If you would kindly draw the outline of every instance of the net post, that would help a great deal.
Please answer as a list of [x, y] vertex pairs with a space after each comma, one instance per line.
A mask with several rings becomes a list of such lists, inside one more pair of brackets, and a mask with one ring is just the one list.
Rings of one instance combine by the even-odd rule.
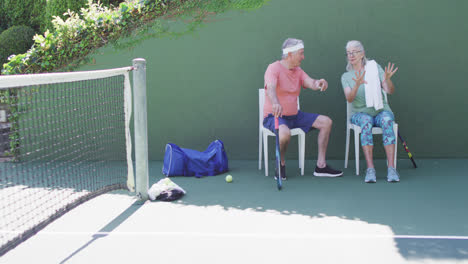
[[146, 83], [146, 59], [138, 58], [133, 60], [134, 73], [133, 76], [134, 100], [134, 116], [135, 138], [135, 148], [136, 170], [136, 193], [140, 200], [147, 200], [148, 196], [147, 192], [149, 183], [148, 162], [147, 119]]

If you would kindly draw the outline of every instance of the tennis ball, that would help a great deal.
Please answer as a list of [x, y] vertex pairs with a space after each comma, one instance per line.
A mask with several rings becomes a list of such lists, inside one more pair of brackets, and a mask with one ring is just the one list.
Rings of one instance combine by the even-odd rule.
[[227, 175], [225, 179], [227, 183], [228, 182], [229, 183], [233, 181], [233, 179], [231, 175]]

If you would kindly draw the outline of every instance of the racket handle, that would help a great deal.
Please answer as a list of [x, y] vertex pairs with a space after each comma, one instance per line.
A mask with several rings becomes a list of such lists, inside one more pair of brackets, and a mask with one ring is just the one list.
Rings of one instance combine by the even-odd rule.
[[279, 128], [279, 121], [278, 117], [275, 117], [275, 129], [278, 130]]

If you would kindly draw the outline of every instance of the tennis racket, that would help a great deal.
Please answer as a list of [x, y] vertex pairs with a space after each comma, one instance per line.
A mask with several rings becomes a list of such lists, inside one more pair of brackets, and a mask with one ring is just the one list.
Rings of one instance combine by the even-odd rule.
[[276, 143], [276, 171], [278, 172], [277, 181], [277, 186], [278, 190], [281, 190], [282, 189], [281, 170], [281, 158], [280, 153], [279, 134], [279, 122], [278, 117], [275, 117], [275, 125]]
[[408, 156], [413, 164], [414, 168], [417, 168], [417, 166], [413, 158], [413, 156], [408, 147], [407, 146], [406, 142], [402, 137], [400, 133], [401, 132], [398, 132], [398, 136], [400, 140], [401, 141], [404, 148], [408, 155]]

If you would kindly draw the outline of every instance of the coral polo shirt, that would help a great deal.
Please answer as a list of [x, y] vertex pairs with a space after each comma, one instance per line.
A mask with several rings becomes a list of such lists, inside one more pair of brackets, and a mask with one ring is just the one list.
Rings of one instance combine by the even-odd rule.
[[276, 92], [279, 102], [283, 109], [283, 115], [288, 116], [297, 114], [298, 110], [298, 105], [297, 98], [299, 95], [305, 79], [309, 77], [300, 67], [289, 69], [282, 65], [279, 60], [268, 66], [264, 76], [265, 100], [263, 112], [265, 117], [272, 113], [272, 104], [267, 94], [267, 84], [271, 84], [276, 85]]

